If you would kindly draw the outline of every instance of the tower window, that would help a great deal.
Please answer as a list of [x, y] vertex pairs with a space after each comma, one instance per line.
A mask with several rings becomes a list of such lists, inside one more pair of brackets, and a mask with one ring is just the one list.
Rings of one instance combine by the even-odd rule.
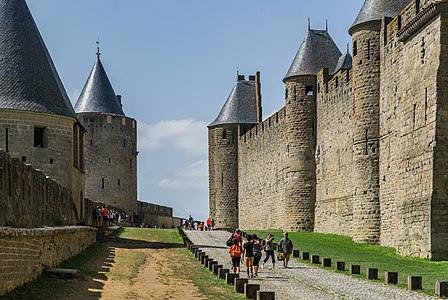
[[417, 15], [420, 11], [420, 0], [416, 0], [415, 4], [416, 6], [416, 13]]
[[223, 128], [222, 135], [222, 139], [226, 139], [227, 137], [227, 131], [224, 129]]
[[120, 179], [118, 179], [118, 186], [120, 186]]
[[353, 44], [353, 56], [356, 56], [357, 54], [357, 41], [354, 41]]
[[102, 189], [104, 189], [105, 185], [105, 181], [103, 177], [102, 179]]
[[307, 86], [305, 87], [306, 93], [306, 95], [309, 96], [314, 96], [313, 86]]
[[46, 128], [42, 127], [34, 127], [34, 147], [46, 147]]

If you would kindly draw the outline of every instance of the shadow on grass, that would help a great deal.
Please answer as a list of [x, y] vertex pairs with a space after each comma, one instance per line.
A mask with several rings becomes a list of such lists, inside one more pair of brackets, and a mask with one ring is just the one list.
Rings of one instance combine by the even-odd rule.
[[120, 232], [116, 232], [109, 237], [105, 243], [96, 243], [80, 254], [60, 264], [58, 268], [71, 268], [79, 270], [79, 277], [72, 279], [60, 279], [49, 277], [42, 275], [35, 280], [24, 285], [3, 296], [0, 296], [0, 300], [25, 299], [41, 300], [62, 299], [100, 299], [102, 295], [104, 287], [104, 282], [109, 280], [109, 273], [115, 262], [116, 253], [116, 249], [158, 249], [185, 248], [181, 243], [170, 243], [152, 242], [122, 238], [119, 237]]

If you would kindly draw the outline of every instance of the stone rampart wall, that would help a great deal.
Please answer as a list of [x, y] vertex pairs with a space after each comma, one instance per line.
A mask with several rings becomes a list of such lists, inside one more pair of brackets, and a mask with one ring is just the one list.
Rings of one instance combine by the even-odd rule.
[[77, 222], [77, 216], [76, 209], [73, 203], [71, 191], [67, 188], [63, 187], [55, 181], [49, 178], [41, 171], [33, 169], [32, 167], [15, 158], [11, 158], [8, 153], [0, 150], [0, 226], [27, 227], [38, 227], [44, 225], [51, 225], [74, 224]]
[[282, 203], [284, 201], [285, 183], [286, 127], [285, 108], [283, 108], [255, 127], [254, 127], [239, 138], [238, 184], [239, 198], [238, 196], [239, 212], [239, 227], [246, 229], [259, 229], [282, 228], [283, 224], [284, 214]]
[[23, 284], [36, 278], [40, 275], [43, 269], [51, 267], [55, 267], [63, 261], [83, 251], [96, 241], [96, 229], [89, 227], [66, 227], [62, 228], [20, 229], [4, 228], [0, 228], [0, 296]]
[[329, 80], [327, 70], [323, 70], [318, 74], [317, 117], [316, 185], [315, 231], [320, 232], [352, 236], [352, 206], [354, 188], [353, 183], [353, 134], [352, 130], [353, 108], [351, 70], [341, 70]]
[[159, 205], [145, 202], [137, 201], [137, 211], [138, 219], [136, 220], [137, 224], [141, 224], [143, 221], [147, 226], [152, 227], [169, 228], [181, 226], [181, 218], [173, 217], [173, 208]]

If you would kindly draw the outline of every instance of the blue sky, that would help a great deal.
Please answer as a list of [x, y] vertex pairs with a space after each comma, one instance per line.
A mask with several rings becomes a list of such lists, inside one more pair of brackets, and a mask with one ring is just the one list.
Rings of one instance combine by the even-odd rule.
[[116, 93], [122, 95], [125, 114], [138, 120], [138, 147], [140, 152], [138, 160], [138, 200], [174, 207], [175, 216], [192, 216], [199, 219], [206, 219], [208, 212], [207, 125], [216, 117], [235, 83], [237, 67], [240, 74], [250, 75], [260, 70], [262, 78], [263, 110], [264, 119], [284, 105], [284, 87], [282, 81], [306, 33], [308, 16], [314, 29], [324, 29], [327, 18], [330, 33], [343, 53], [351, 41], [348, 31], [364, 1], [360, 0], [282, 0], [278, 1], [266, 0], [249, 1], [233, 0], [220, 1], [206, 0], [75, 0], [26, 0], [29, 6], [73, 104], [75, 104], [95, 61], [96, 42], [99, 37], [103, 63]]

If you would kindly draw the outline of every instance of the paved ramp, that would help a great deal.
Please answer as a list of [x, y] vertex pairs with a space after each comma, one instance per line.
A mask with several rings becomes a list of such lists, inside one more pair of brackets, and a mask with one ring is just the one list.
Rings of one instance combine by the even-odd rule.
[[[277, 263], [278, 267], [274, 269], [268, 267], [259, 271], [259, 277], [254, 279], [249, 279], [249, 283], [256, 283], [261, 285], [261, 291], [275, 291], [276, 300], [303, 299], [309, 300], [320, 299], [324, 300], [345, 299], [387, 300], [396, 299], [404, 300], [413, 299], [436, 299], [435, 297], [376, 282], [360, 279], [312, 266], [300, 263], [295, 259], [291, 259], [289, 263], [289, 269], [282, 268], [282, 263]], [[228, 249], [225, 243], [231, 233], [224, 231], [185, 231], [192, 242], [213, 259], [226, 267], [231, 267]], [[245, 268], [242, 265], [240, 277], [244, 278], [247, 277]], [[265, 266], [272, 266], [270, 260]]]

